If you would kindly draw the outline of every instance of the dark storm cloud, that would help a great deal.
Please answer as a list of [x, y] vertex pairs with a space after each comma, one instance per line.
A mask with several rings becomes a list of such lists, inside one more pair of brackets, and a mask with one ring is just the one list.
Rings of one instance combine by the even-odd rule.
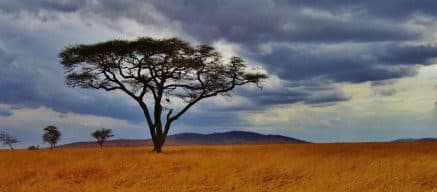
[[[134, 122], [141, 122], [144, 118], [142, 117], [141, 112], [137, 107], [129, 105], [124, 101], [120, 101], [120, 99], [110, 99], [98, 93], [86, 93], [88, 98], [72, 97], [72, 95], [68, 95], [69, 90], [59, 90], [55, 91], [41, 92], [43, 90], [38, 90], [23, 84], [13, 84], [10, 82], [5, 82], [4, 84], [0, 84], [0, 89], [4, 90], [0, 96], [0, 103], [12, 105], [18, 108], [28, 108], [47, 107], [53, 109], [58, 112], [65, 113], [72, 112], [82, 114], [105, 116], [120, 119], [128, 120]], [[127, 101], [130, 98], [126, 98]]]
[[324, 103], [329, 103], [345, 101], [349, 100], [350, 98], [346, 96], [341, 92], [337, 90], [329, 90], [321, 93], [315, 92], [297, 92], [293, 91], [285, 92], [260, 93], [259, 95], [251, 96], [256, 102], [258, 108], [254, 109], [262, 109], [265, 107], [270, 107], [274, 105], [290, 104], [297, 103], [301, 102], [310, 105], [314, 105]]
[[370, 15], [378, 17], [383, 17], [394, 20], [408, 19], [411, 15], [421, 13], [436, 16], [437, 14], [435, 11], [436, 5], [437, 7], [436, 1], [432, 0], [413, 1], [409, 0], [384, 0], [386, 1], [372, 0], [363, 1], [355, 0], [350, 1], [338, 0], [325, 1], [311, 0], [299, 0], [293, 2], [299, 3], [302, 5], [313, 7], [323, 7], [327, 9], [336, 9], [339, 7], [354, 7], [359, 8], [365, 10]]
[[42, 7], [47, 9], [50, 10], [56, 10], [62, 12], [72, 12], [77, 11], [80, 7], [84, 5], [83, 1], [78, 0], [67, 2], [69, 1], [52, 1], [42, 0], [44, 1], [40, 1]]
[[[153, 3], [155, 7], [171, 19], [181, 22], [183, 27], [188, 33], [205, 42], [211, 42], [218, 39], [223, 39], [243, 45], [250, 52], [255, 50], [255, 54], [248, 56], [264, 63], [268, 70], [283, 79], [293, 81], [319, 79], [326, 79], [335, 82], [346, 82], [357, 83], [369, 81], [382, 81], [388, 79], [395, 79], [415, 75], [419, 65], [430, 64], [429, 60], [437, 56], [437, 49], [435, 45], [401, 45], [404, 40], [417, 40], [423, 37], [422, 31], [416, 29], [409, 23], [418, 15], [435, 18], [437, 14], [434, 10], [437, 6], [437, 1], [422, 1], [418, 2], [406, 1], [331, 1], [327, 2], [313, 1], [236, 1], [224, 3], [219, 1], [159, 1]], [[284, 95], [282, 92], [258, 97], [260, 103], [293, 103], [303, 101], [307, 103], [330, 101], [343, 101], [349, 99], [339, 94], [323, 99], [309, 99], [308, 93], [288, 93]], [[301, 44], [309, 48], [302, 50], [273, 46], [271, 54], [257, 56], [259, 45], [271, 42], [278, 42], [284, 44]], [[335, 50], [323, 50], [321, 43], [333, 44], [353, 42], [365, 44], [356, 51], [348, 47]], [[394, 95], [395, 91], [386, 89], [379, 92], [384, 95]]]
[[129, 105], [125, 102], [114, 98], [106, 97], [101, 93], [71, 89], [64, 86], [64, 81], [62, 76], [62, 72], [48, 68], [49, 66], [43, 65], [44, 60], [37, 60], [35, 61], [26, 59], [25, 55], [9, 53], [0, 48], [0, 88], [1, 92], [0, 97], [0, 104], [6, 104], [14, 106], [16, 108], [22, 108], [29, 107], [34, 108], [44, 106], [63, 113], [70, 112], [85, 114], [101, 115], [138, 122], [143, 120], [140, 111], [136, 108]]
[[415, 75], [416, 71], [418, 65], [427, 65], [431, 59], [437, 57], [437, 46], [433, 45], [423, 46], [409, 46], [399, 45], [395, 43], [384, 43], [380, 44], [367, 44], [356, 47], [346, 45], [330, 46], [326, 47], [314, 45], [306, 45], [293, 47], [281, 46], [274, 48], [270, 54], [255, 56], [264, 63], [268, 63], [267, 67], [271, 71], [275, 72], [282, 78], [292, 81], [319, 78], [333, 80], [337, 82], [351, 82], [355, 83], [369, 81], [375, 81], [398, 78]]
[[258, 106], [267, 106], [276, 105], [287, 104], [291, 104], [303, 101], [307, 98], [309, 94], [304, 92], [288, 91], [286, 92], [263, 92], [256, 95], [251, 96], [257, 103]]
[[319, 104], [337, 102], [346, 101], [350, 99], [350, 98], [345, 95], [341, 92], [331, 91], [328, 92], [321, 95], [317, 95], [317, 94], [308, 98], [305, 102], [307, 104]]
[[436, 3], [422, 1], [413, 3], [392, 1], [382, 3], [377, 1], [364, 3], [357, 1], [323, 3], [307, 1], [274, 1], [252, 0], [229, 1], [225, 2], [216, 0], [206, 1], [199, 0], [191, 1], [166, 0], [162, 1], [141, 1], [137, 0], [125, 1], [106, 0], [95, 3], [91, 1], [57, 1], [43, 0], [27, 2], [28, 1], [6, 2], [2, 3], [2, 9], [10, 12], [23, 9], [35, 11], [42, 10], [70, 12], [79, 11], [82, 15], [92, 13], [111, 18], [127, 17], [148, 24], [153, 23], [158, 24], [150, 19], [155, 9], [161, 14], [170, 19], [181, 23], [184, 30], [195, 38], [205, 42], [211, 42], [218, 39], [226, 39], [230, 41], [242, 43], [250, 48], [254, 45], [269, 41], [292, 42], [331, 42], [352, 41], [359, 42], [409, 40], [418, 38], [421, 34], [410, 27], [406, 27], [402, 24], [415, 13], [434, 14], [432, 10], [436, 7]]
[[249, 106], [245, 106], [247, 111], [247, 109], [254, 110], [262, 110], [268, 107], [279, 105], [299, 103], [303, 103], [309, 105], [318, 105], [324, 103], [333, 103], [351, 100], [345, 93], [330, 82], [326, 81], [314, 80], [307, 80], [303, 81], [297, 81], [286, 83], [281, 88], [277, 89], [272, 89], [256, 91], [240, 90], [236, 93], [251, 99], [253, 101], [253, 105]]
[[[401, 25], [401, 21], [387, 17], [374, 17], [372, 8], [376, 7], [381, 2], [375, 2], [370, 6], [362, 5], [359, 0], [354, 3], [315, 3], [304, 1], [230, 1], [224, 3], [220, 1], [158, 1], [153, 4], [162, 12], [172, 19], [179, 21], [183, 24], [184, 29], [194, 36], [208, 42], [212, 40], [224, 38], [234, 42], [239, 42], [249, 46], [268, 41], [295, 42], [327, 42], [354, 41], [358, 42], [403, 40], [414, 39], [420, 36], [418, 32]], [[416, 11], [415, 7], [410, 6], [408, 12], [401, 13], [411, 15]]]
[[239, 120], [238, 113], [232, 112], [216, 112], [218, 111], [210, 112], [196, 112], [190, 111], [192, 112], [188, 112], [182, 117], [183, 122], [179, 123], [180, 122], [175, 122], [175, 126], [182, 125], [188, 125], [193, 128], [200, 130], [204, 129], [207, 127], [211, 127], [224, 126], [220, 128], [223, 128], [245, 124], [248, 124]]
[[58, 1], [50, 0], [30, 0], [32, 1], [24, 0], [19, 0], [9, 1], [5, 0], [7, 1], [1, 1], [0, 4], [0, 10], [4, 11], [5, 12], [19, 12], [19, 10], [26, 10], [34, 12], [37, 12], [41, 10], [53, 11], [66, 12], [72, 12], [76, 11], [86, 5], [85, 4], [86, 0], [66, 0], [68, 1], [62, 0]]
[[397, 65], [402, 64], [430, 64], [430, 59], [437, 57], [437, 45], [431, 45], [407, 46], [403, 46], [392, 44], [391, 45], [384, 47], [375, 54], [379, 61], [384, 64], [393, 64]]

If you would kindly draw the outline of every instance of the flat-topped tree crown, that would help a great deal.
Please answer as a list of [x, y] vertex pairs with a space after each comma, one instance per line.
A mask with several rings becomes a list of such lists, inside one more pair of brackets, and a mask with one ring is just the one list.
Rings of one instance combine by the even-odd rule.
[[103, 147], [103, 143], [109, 138], [115, 136], [112, 133], [112, 129], [109, 129], [104, 128], [97, 130], [91, 133], [91, 136], [95, 138], [101, 149]]
[[[137, 101], [143, 111], [154, 142], [155, 151], [160, 151], [172, 122], [177, 119], [200, 100], [221, 94], [226, 95], [237, 86], [252, 83], [259, 85], [260, 80], [267, 78], [265, 74], [245, 72], [246, 66], [240, 57], [232, 57], [227, 63], [214, 48], [207, 45], [193, 46], [186, 42], [177, 38], [164, 39], [140, 38], [134, 41], [120, 40], [114, 40], [88, 45], [76, 45], [65, 48], [59, 55], [61, 62], [65, 69], [67, 86], [100, 89], [108, 91], [121, 90]], [[185, 103], [184, 107], [178, 109], [167, 106], [171, 101], [179, 99]], [[161, 116], [165, 110], [164, 123]]]

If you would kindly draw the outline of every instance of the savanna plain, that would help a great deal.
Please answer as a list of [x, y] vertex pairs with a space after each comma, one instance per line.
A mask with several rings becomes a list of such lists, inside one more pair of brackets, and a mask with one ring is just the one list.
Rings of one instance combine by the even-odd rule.
[[366, 143], [344, 144], [293, 144], [205, 146], [166, 146], [161, 154], [152, 153], [150, 147], [72, 148], [30, 150], [0, 150], [0, 192], [39, 191], [229, 191], [437, 191], [437, 142], [407, 142], [405, 143]]

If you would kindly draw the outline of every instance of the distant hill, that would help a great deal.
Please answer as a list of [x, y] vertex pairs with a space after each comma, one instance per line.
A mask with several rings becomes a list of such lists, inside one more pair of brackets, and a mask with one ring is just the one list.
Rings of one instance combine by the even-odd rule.
[[[310, 143], [306, 141], [284, 136], [278, 135], [266, 135], [253, 132], [237, 131], [230, 131], [232, 132], [215, 133], [209, 134], [187, 133], [182, 133], [168, 136], [166, 141], [166, 145], [216, 145], [239, 144], [274, 144], [297, 143]], [[153, 145], [150, 139], [146, 140], [126, 139], [118, 139], [116, 140], [110, 140], [104, 143], [104, 146], [140, 146]], [[97, 146], [96, 142], [92, 141], [90, 142], [79, 142], [62, 145], [59, 147], [92, 147]]]
[[424, 142], [433, 141], [437, 141], [437, 138], [417, 138], [419, 139], [415, 138], [405, 138], [401, 139], [394, 140], [391, 142]]

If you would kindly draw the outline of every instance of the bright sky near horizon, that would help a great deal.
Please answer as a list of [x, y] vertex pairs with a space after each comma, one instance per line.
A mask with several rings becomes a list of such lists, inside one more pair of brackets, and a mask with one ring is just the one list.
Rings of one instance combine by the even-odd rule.
[[372, 1], [312, 1], [250, 0], [228, 1], [129, 0], [125, 1], [107, 0], [2, 0], [0, 7], [0, 128], [17, 137], [22, 141], [18, 146], [41, 145], [42, 129], [48, 125], [56, 125], [63, 133], [61, 143], [91, 140], [90, 133], [97, 128], [113, 128], [116, 138], [135, 138], [140, 139], [148, 137], [147, 127], [139, 107], [122, 93], [70, 88], [65, 85], [63, 71], [57, 55], [65, 46], [83, 43], [92, 43], [113, 39], [134, 39], [141, 36], [148, 36], [158, 38], [179, 37], [195, 44], [211, 44], [226, 57], [234, 55], [240, 56], [251, 66], [266, 71], [270, 77], [264, 84], [263, 90], [250, 87], [236, 89], [232, 97], [219, 97], [205, 100], [175, 123], [170, 133], [191, 132], [208, 133], [235, 130], [253, 131], [268, 134], [278, 134], [316, 142], [337, 142], [380, 141], [404, 138], [437, 137], [437, 31], [437, 1], [426, 0], [420, 1], [402, 0]]

